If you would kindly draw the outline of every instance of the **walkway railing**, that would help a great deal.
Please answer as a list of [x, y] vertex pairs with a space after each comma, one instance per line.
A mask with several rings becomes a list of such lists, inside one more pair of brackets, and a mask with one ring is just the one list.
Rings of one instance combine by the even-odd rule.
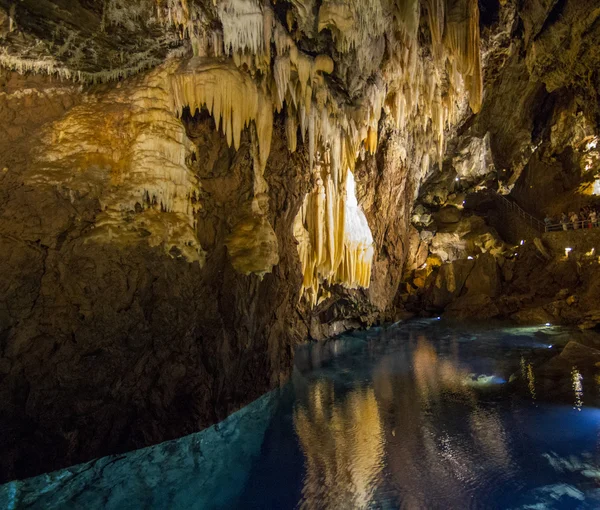
[[572, 230], [596, 228], [600, 226], [598, 221], [594, 222], [590, 220], [582, 220], [574, 222], [570, 221], [563, 223], [545, 224], [545, 232], [551, 232]]
[[540, 232], [546, 232], [546, 226], [543, 222], [524, 210], [517, 204], [514, 201], [510, 200], [503, 195], [491, 191], [487, 193], [494, 197], [502, 207], [519, 216], [533, 228]]
[[588, 219], [575, 221], [576, 222], [568, 221], [564, 223], [549, 223], [543, 222], [524, 210], [517, 204], [513, 201], [498, 193], [492, 191], [488, 191], [489, 195], [494, 197], [504, 208], [518, 215], [532, 227], [536, 230], [542, 233], [547, 232], [554, 232], [572, 230], [596, 228], [600, 226], [600, 220], [594, 222]]

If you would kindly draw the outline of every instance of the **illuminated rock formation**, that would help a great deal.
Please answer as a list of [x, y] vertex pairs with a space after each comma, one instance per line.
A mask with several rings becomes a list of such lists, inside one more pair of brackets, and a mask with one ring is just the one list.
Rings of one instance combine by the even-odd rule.
[[165, 77], [170, 67], [162, 67], [141, 80], [103, 95], [94, 96], [48, 128], [37, 151], [38, 161], [28, 173], [27, 183], [37, 186], [67, 187], [73, 195], [93, 194], [98, 196], [102, 211], [87, 238], [112, 243], [145, 241], [152, 246], [163, 245], [167, 253], [174, 247], [190, 261], [201, 260], [202, 254], [194, 229], [195, 213], [199, 205], [196, 200], [199, 193], [199, 182], [185, 163], [194, 151], [182, 125], [172, 112], [170, 91]]
[[313, 305], [328, 294], [320, 288], [325, 280], [332, 284], [338, 283], [349, 288], [368, 287], [370, 282], [372, 260], [374, 252], [373, 238], [365, 216], [357, 203], [354, 176], [352, 172], [348, 170], [345, 177], [341, 171], [335, 181], [330, 173], [331, 167], [326, 153], [324, 163], [315, 165], [314, 180], [314, 189], [307, 195], [294, 223], [294, 234], [298, 242], [298, 250], [304, 276], [302, 294], [306, 294], [308, 301]]
[[[217, 420], [288, 377], [296, 344], [384, 320], [396, 320], [408, 304], [401, 275], [418, 272], [418, 289], [435, 288], [433, 302], [444, 306], [468, 285], [456, 269], [436, 268], [444, 261], [503, 249], [488, 232], [471, 239], [460, 218], [468, 191], [495, 180], [523, 194], [527, 203], [544, 205], [538, 185], [563, 186], [562, 174], [576, 177], [580, 188], [592, 190], [599, 159], [591, 146], [597, 135], [598, 12], [593, 0], [551, 2], [472, 0], [108, 0], [0, 0], [0, 265], [0, 403], [0, 429], [8, 428], [22, 439], [0, 451], [0, 462], [10, 476], [31, 475], [15, 459], [30, 458], [31, 470], [54, 469], [54, 462], [73, 462], [182, 435]], [[502, 261], [503, 286], [510, 283], [520, 295], [533, 295], [528, 283], [537, 268], [533, 252], [521, 272], [513, 260]], [[409, 239], [411, 218], [428, 219], [419, 223], [416, 244]], [[597, 298], [593, 287], [581, 302], [591, 311]], [[417, 245], [407, 270], [403, 267], [413, 244]], [[440, 219], [436, 233], [424, 227]]]

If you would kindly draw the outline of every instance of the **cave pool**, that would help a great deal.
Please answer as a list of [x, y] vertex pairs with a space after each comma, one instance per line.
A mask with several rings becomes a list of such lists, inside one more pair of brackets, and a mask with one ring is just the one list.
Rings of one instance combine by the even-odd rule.
[[299, 347], [292, 378], [284, 387], [265, 395], [218, 424], [199, 433], [126, 454], [107, 457], [37, 477], [0, 486], [0, 508], [5, 509], [359, 509], [600, 509], [600, 368], [573, 366], [559, 373], [544, 368], [560, 347], [581, 333], [550, 326], [519, 328], [503, 324], [473, 325], [455, 324], [432, 318], [356, 332], [322, 343]]

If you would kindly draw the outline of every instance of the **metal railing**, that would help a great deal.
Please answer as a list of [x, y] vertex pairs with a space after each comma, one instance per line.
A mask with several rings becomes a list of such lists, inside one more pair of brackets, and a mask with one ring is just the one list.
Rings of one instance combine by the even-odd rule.
[[500, 194], [492, 191], [488, 191], [489, 195], [494, 197], [504, 208], [516, 214], [526, 221], [528, 224], [541, 233], [596, 228], [600, 226], [600, 219], [594, 221], [587, 219], [575, 221], [571, 221], [556, 223], [547, 223], [540, 220], [524, 210], [515, 202]]
[[597, 228], [600, 224], [600, 221], [594, 221], [587, 219], [589, 220], [580, 220], [575, 222], [569, 221], [562, 223], [551, 223], [545, 224], [545, 232], [553, 232], [573, 230]]
[[543, 222], [536, 218], [532, 215], [524, 210], [515, 202], [507, 198], [503, 195], [490, 191], [488, 194], [492, 196], [506, 209], [516, 214], [529, 224], [531, 227], [540, 232], [546, 232], [546, 226]]

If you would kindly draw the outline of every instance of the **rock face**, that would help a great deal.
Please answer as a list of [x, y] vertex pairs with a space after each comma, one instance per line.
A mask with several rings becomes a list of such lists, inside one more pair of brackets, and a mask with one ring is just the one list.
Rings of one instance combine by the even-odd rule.
[[469, 317], [516, 316], [524, 307], [570, 323], [600, 321], [593, 266], [576, 260], [557, 261], [529, 242], [517, 256], [468, 205], [469, 193], [485, 187], [511, 190], [534, 208], [558, 207], [551, 197], [558, 190], [572, 197], [597, 171], [598, 8], [592, 0], [548, 2], [505, 0], [331, 2], [230, 0], [145, 0], [93, 2], [74, 0], [0, 0], [0, 134], [0, 441], [0, 480], [20, 477], [187, 434], [213, 423], [288, 379], [295, 345], [402, 316], [406, 309]]
[[[238, 151], [230, 147], [208, 112], [184, 113], [181, 119], [160, 109], [161, 68], [117, 88], [105, 86], [89, 91], [53, 80], [6, 75], [3, 110], [15, 118], [3, 141], [3, 163], [8, 168], [0, 176], [0, 255], [0, 390], [2, 409], [1, 473], [4, 480], [46, 471], [101, 455], [132, 449], [197, 431], [221, 419], [287, 379], [296, 345], [310, 337], [320, 339], [391, 316], [402, 272], [410, 203], [400, 198], [413, 192], [410, 172], [397, 156], [402, 150], [401, 141], [388, 136], [377, 158], [370, 156], [356, 164], [357, 194], [377, 244], [370, 290], [333, 286], [330, 297], [313, 309], [300, 299], [302, 272], [292, 225], [310, 188], [306, 145], [291, 155], [286, 145], [283, 121], [278, 117], [264, 174], [266, 197], [255, 200], [255, 153], [250, 130], [243, 132]], [[153, 83], [151, 111], [145, 108], [147, 82]], [[394, 202], [379, 199], [395, 196]]]
[[[292, 160], [275, 144], [265, 175], [273, 185], [270, 199], [281, 213], [271, 219], [279, 260], [273, 272], [264, 276], [245, 275], [233, 268], [226, 244], [238, 227], [247, 199], [243, 191], [252, 185], [250, 146], [247, 142], [237, 153], [229, 148], [209, 117], [188, 119], [183, 125], [206, 156], [190, 166], [202, 184], [202, 211], [197, 214], [196, 234], [207, 254], [201, 259], [185, 258], [186, 243], [172, 244], [168, 233], [177, 232], [179, 217], [160, 208], [124, 211], [124, 233], [117, 226], [108, 238], [97, 233], [103, 227], [105, 188], [77, 189], [80, 171], [100, 176], [107, 171], [96, 162], [83, 162], [73, 173], [74, 182], [66, 182], [59, 188], [32, 183], [30, 175], [39, 169], [31, 136], [13, 143], [14, 150], [22, 142], [25, 164], [12, 163], [2, 180], [3, 199], [0, 208], [2, 267], [0, 309], [2, 425], [7, 432], [2, 443], [2, 472], [5, 479], [78, 462], [88, 457], [133, 448], [196, 431], [222, 418], [285, 379], [291, 364], [293, 346], [308, 335], [296, 310], [301, 277], [291, 225], [307, 183], [302, 179], [303, 157]], [[168, 232], [156, 247], [152, 241], [153, 222], [133, 218], [152, 213], [156, 222], [166, 221]], [[285, 181], [285, 188], [274, 184]]]

